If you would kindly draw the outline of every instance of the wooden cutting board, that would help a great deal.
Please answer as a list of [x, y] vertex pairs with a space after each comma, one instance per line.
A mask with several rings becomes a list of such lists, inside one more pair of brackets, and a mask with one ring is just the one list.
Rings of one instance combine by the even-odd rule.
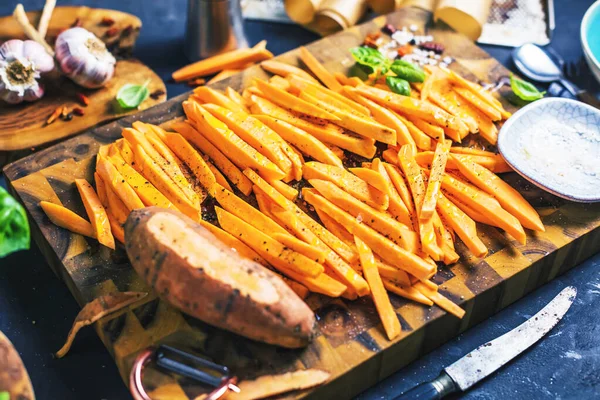
[[[54, 71], [41, 79], [45, 87], [45, 96], [37, 102], [12, 105], [0, 102], [0, 167], [11, 161], [22, 157], [49, 144], [84, 131], [100, 124], [139, 111], [135, 110], [127, 113], [113, 109], [113, 102], [118, 91], [125, 83], [142, 84], [148, 80], [150, 93], [161, 92], [163, 94], [148, 99], [141, 105], [141, 109], [149, 108], [166, 100], [166, 87], [161, 78], [145, 65], [139, 61], [126, 57], [130, 56], [141, 27], [141, 21], [133, 15], [113, 10], [78, 7], [57, 7], [54, 12], [48, 28], [47, 41], [52, 45], [61, 30], [75, 25], [79, 25], [90, 31], [105, 42], [112, 53], [119, 58], [113, 79], [103, 88], [94, 90], [84, 89]], [[64, 105], [68, 107], [81, 106], [77, 99], [77, 93], [82, 93], [89, 98], [90, 104], [84, 108], [84, 116], [74, 116], [71, 121], [58, 120], [50, 125], [45, 124], [48, 118], [56, 108]], [[12, 16], [0, 18], [0, 43], [10, 39], [26, 39], [22, 30]], [[28, 12], [29, 21], [37, 27], [41, 12]], [[106, 17], [114, 21], [111, 25], [103, 21]]]
[[[254, 342], [212, 327], [183, 314], [151, 295], [143, 305], [103, 320], [96, 325], [97, 332], [113, 356], [124, 378], [128, 375], [132, 361], [140, 350], [152, 344], [166, 343], [199, 353], [227, 366], [242, 379], [310, 367], [321, 368], [332, 373], [331, 382], [303, 395], [321, 399], [341, 399], [350, 398], [396, 371], [403, 366], [500, 310], [546, 282], [558, 276], [600, 250], [600, 204], [576, 204], [557, 198], [534, 187], [512, 172], [503, 177], [521, 192], [541, 214], [547, 232], [528, 232], [528, 243], [523, 247], [492, 226], [478, 226], [482, 239], [491, 252], [485, 259], [474, 259], [460, 242], [457, 246], [462, 261], [450, 267], [442, 267], [434, 279], [441, 293], [459, 304], [467, 311], [462, 321], [435, 307], [430, 308], [390, 295], [402, 325], [402, 334], [391, 343], [385, 336], [376, 311], [370, 299], [351, 301], [314, 296], [307, 299], [318, 318], [321, 333], [312, 345], [302, 350], [288, 350]], [[38, 206], [40, 200], [59, 202], [85, 216], [83, 207], [73, 183], [74, 178], [92, 179], [94, 156], [100, 145], [119, 139], [121, 130], [137, 119], [168, 127], [169, 121], [183, 116], [181, 103], [188, 95], [183, 95], [133, 117], [129, 117], [93, 130], [7, 166], [4, 170], [12, 191], [23, 201], [32, 220], [32, 234], [54, 271], [64, 279], [78, 302], [82, 305], [100, 295], [115, 291], [149, 290], [129, 265], [123, 251], [112, 252], [91, 240], [52, 225]], [[401, 26], [430, 26], [429, 33], [447, 49], [446, 53], [458, 60], [451, 67], [466, 75], [487, 82], [495, 82], [509, 71], [466, 38], [441, 25], [430, 25], [430, 13], [415, 9], [403, 9], [393, 14], [315, 42], [307, 47], [332, 71], [344, 71], [353, 63], [347, 49], [360, 43], [365, 35], [388, 23]], [[152, 391], [153, 399], [193, 399], [201, 389], [183, 378], [173, 378], [150, 367], [145, 376], [146, 387]], [[258, 67], [254, 67], [213, 86], [222, 88], [228, 85], [239, 89], [250, 83], [252, 78], [268, 76]], [[297, 52], [293, 51], [278, 57], [282, 61], [297, 64]], [[82, 344], [76, 342], [72, 351], [85, 351]]]

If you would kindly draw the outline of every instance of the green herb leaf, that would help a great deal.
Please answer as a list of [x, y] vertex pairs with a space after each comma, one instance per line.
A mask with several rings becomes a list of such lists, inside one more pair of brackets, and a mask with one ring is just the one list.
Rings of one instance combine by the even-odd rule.
[[536, 87], [530, 83], [520, 79], [515, 76], [516, 75], [511, 74], [510, 78], [510, 82], [511, 88], [515, 95], [523, 101], [530, 102], [543, 98], [546, 92], [542, 92], [538, 91]]
[[409, 82], [404, 79], [398, 77], [390, 76], [386, 76], [386, 82], [389, 88], [395, 93], [400, 94], [406, 96], [410, 95], [411, 90]]
[[6, 391], [2, 391], [1, 393], [0, 391], [0, 400], [10, 400], [10, 393]]
[[395, 60], [390, 68], [397, 76], [407, 81], [412, 82], [424, 82], [425, 78], [425, 73], [420, 67], [409, 62], [404, 60]]
[[25, 249], [29, 249], [30, 243], [30, 231], [27, 217], [23, 208], [4, 188], [0, 187], [0, 258], [1, 258], [13, 252]]
[[147, 87], [150, 81], [148, 80], [142, 85], [125, 84], [125, 85], [121, 87], [117, 94], [116, 99], [120, 107], [124, 109], [129, 109], [138, 108], [144, 100], [145, 101], [149, 96], [149, 91]]
[[387, 72], [391, 63], [389, 59], [377, 50], [366, 46], [351, 48], [350, 51], [353, 57], [359, 64], [370, 67], [374, 70], [379, 70], [383, 74]]

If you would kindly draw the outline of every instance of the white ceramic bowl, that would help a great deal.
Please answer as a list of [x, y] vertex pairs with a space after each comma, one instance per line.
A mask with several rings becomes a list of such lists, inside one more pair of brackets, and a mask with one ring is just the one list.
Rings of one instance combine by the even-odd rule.
[[501, 154], [512, 168], [529, 181], [543, 189], [560, 197], [577, 202], [600, 202], [600, 110], [575, 100], [560, 98], [546, 98], [534, 102], [524, 107], [509, 118], [500, 130], [497, 146]]
[[600, 84], [600, 0], [597, 0], [586, 12], [582, 20], [580, 31], [583, 50], [588, 65]]

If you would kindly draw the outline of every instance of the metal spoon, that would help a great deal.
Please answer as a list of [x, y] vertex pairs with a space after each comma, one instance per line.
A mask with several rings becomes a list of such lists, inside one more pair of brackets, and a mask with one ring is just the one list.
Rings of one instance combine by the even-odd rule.
[[528, 43], [513, 50], [512, 56], [515, 64], [519, 71], [528, 78], [535, 81], [548, 83], [552, 82], [549, 89], [549, 93], [554, 96], [575, 98], [590, 105], [600, 108], [600, 102], [591, 94], [580, 88], [572, 82], [565, 78], [562, 72], [562, 67], [564, 60], [557, 54], [549, 48], [545, 49], [532, 43]]

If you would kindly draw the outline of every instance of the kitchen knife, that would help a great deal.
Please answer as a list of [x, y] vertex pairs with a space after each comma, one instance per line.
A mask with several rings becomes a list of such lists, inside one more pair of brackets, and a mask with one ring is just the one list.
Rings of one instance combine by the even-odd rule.
[[454, 392], [465, 391], [475, 384], [494, 372], [527, 349], [539, 340], [546, 334], [558, 323], [568, 310], [576, 297], [577, 291], [575, 287], [569, 286], [561, 291], [557, 296], [535, 315], [514, 329], [495, 339], [480, 346], [443, 370], [439, 376], [434, 380], [417, 386], [393, 399], [396, 400], [407, 400], [411, 399], [428, 400], [440, 399]]

